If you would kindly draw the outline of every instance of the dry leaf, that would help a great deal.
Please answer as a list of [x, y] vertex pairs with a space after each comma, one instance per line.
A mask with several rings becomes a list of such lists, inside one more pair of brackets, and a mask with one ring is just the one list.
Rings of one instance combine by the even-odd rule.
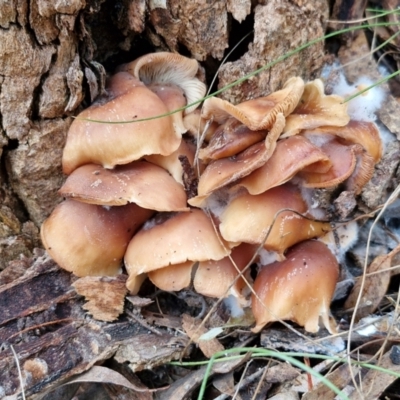
[[126, 299], [135, 307], [141, 308], [153, 303], [155, 301], [150, 299], [138, 296], [127, 296]]
[[119, 275], [115, 277], [99, 277], [89, 276], [78, 279], [73, 285], [77, 293], [85, 297], [87, 303], [82, 307], [89, 312], [95, 319], [109, 322], [114, 321], [123, 311], [124, 305], [124, 301], [127, 291], [125, 284], [127, 277], [126, 275]]
[[90, 370], [69, 381], [64, 384], [71, 384], [81, 382], [91, 382], [112, 384], [119, 385], [138, 392], [151, 392], [156, 391], [149, 389], [143, 385], [139, 386], [133, 384], [129, 381], [121, 374], [111, 369], [105, 367], [99, 366], [93, 366]]
[[234, 376], [233, 375], [234, 371], [230, 371], [230, 372], [226, 374], [222, 374], [216, 377], [214, 377], [213, 382], [213, 386], [220, 392], [229, 396], [233, 396], [235, 392]]
[[[363, 290], [360, 303], [356, 311], [356, 321], [374, 312], [379, 305], [382, 299], [385, 295], [387, 291], [391, 276], [391, 272], [390, 270], [392, 259], [400, 250], [400, 245], [386, 255], [381, 255], [376, 257], [367, 269]], [[344, 307], [346, 310], [353, 309], [356, 305], [362, 283], [362, 276], [357, 278], [356, 282], [345, 303]]]
[[[184, 377], [171, 384], [170, 388], [160, 393], [160, 396], [156, 399], [163, 400], [168, 400], [187, 399], [192, 398], [191, 395], [194, 390], [200, 385], [203, 380], [207, 366], [201, 368], [188, 374]], [[250, 354], [248, 353], [237, 359], [223, 362], [214, 363], [211, 369], [209, 377], [210, 378], [216, 374], [226, 374], [234, 370], [245, 363], [250, 359]]]
[[213, 356], [217, 352], [225, 350], [220, 342], [216, 338], [208, 340], [200, 340], [200, 336], [201, 336], [207, 332], [207, 328], [204, 326], [200, 327], [199, 320], [192, 317], [187, 314], [183, 314], [182, 319], [182, 326], [186, 333], [193, 342], [199, 345], [199, 347], [205, 356], [209, 358]]

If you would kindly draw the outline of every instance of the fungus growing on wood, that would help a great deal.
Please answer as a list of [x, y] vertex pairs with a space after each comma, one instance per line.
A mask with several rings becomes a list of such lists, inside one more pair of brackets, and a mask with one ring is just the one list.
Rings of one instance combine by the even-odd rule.
[[211, 118], [221, 124], [225, 122], [228, 118], [233, 117], [238, 120], [252, 130], [271, 129], [275, 122], [277, 115], [281, 114], [285, 117], [291, 113], [297, 105], [303, 93], [304, 87], [304, 81], [299, 77], [292, 77], [284, 85], [282, 89], [264, 97], [246, 101], [235, 106], [227, 101], [214, 97], [209, 98], [205, 100], [202, 110], [202, 117], [206, 119]]
[[302, 215], [307, 215], [307, 206], [297, 187], [290, 184], [286, 184], [271, 189], [259, 195], [253, 195], [247, 194], [238, 196], [230, 202], [220, 217], [221, 222], [219, 227], [222, 237], [229, 242], [258, 244], [262, 244], [266, 250], [278, 252], [278, 257], [282, 258], [286, 249], [301, 241], [323, 235], [331, 229], [330, 224], [326, 222], [315, 221]]
[[276, 143], [279, 136], [282, 131], [284, 124], [284, 118], [282, 114], [278, 114], [274, 125], [267, 135], [264, 141], [255, 144], [238, 154], [232, 157], [228, 157], [213, 161], [207, 165], [199, 180], [198, 189], [198, 196], [189, 200], [189, 204], [193, 206], [200, 206], [207, 197], [213, 192], [249, 174], [256, 169], [261, 167], [272, 155], [276, 147]]
[[369, 155], [371, 155], [376, 163], [380, 161], [383, 152], [382, 143], [378, 128], [374, 122], [358, 121], [352, 120], [345, 126], [340, 127], [328, 126], [323, 126], [313, 130], [308, 130], [304, 133], [314, 133], [318, 135], [323, 134], [331, 134], [342, 138], [349, 142], [359, 144], [366, 150]]
[[251, 174], [241, 179], [235, 187], [245, 187], [249, 193], [254, 195], [262, 193], [274, 187], [285, 183], [294, 177], [299, 171], [306, 170], [325, 172], [329, 170], [332, 164], [329, 158], [323, 151], [313, 144], [303, 136], [294, 136], [287, 139], [279, 141], [273, 154], [269, 160], [261, 167], [252, 172]]
[[209, 161], [223, 158], [233, 156], [265, 138], [268, 132], [265, 130], [253, 131], [239, 121], [233, 118], [230, 118], [222, 125], [218, 127], [212, 136], [207, 146], [199, 151], [199, 158], [205, 162], [209, 162]]
[[350, 120], [347, 110], [347, 104], [341, 96], [335, 95], [325, 95], [322, 81], [319, 78], [305, 84], [303, 94], [297, 106], [290, 115], [287, 116], [286, 124], [283, 132], [282, 137], [286, 137], [294, 135], [305, 129], [311, 129], [323, 126], [345, 126]]
[[155, 212], [141, 208], [135, 204], [117, 207], [106, 207], [84, 203], [69, 199], [58, 205], [44, 222], [41, 228], [41, 239], [46, 250], [59, 266], [81, 277], [86, 276], [116, 275], [120, 269], [123, 256], [130, 240], [136, 231]]
[[[304, 187], [319, 188], [325, 188], [334, 187], [349, 178], [355, 169], [357, 159], [355, 154], [356, 150], [354, 145], [348, 145], [343, 143], [333, 136], [325, 135], [324, 140], [320, 146], [321, 150], [328, 156], [331, 163], [331, 168], [325, 172], [315, 172], [311, 170], [303, 171], [299, 172], [298, 176], [302, 179], [302, 183]], [[311, 135], [306, 136], [311, 139]], [[319, 137], [315, 140], [320, 140]]]
[[94, 164], [86, 164], [73, 171], [59, 191], [63, 197], [72, 198], [86, 203], [111, 206], [120, 206], [129, 203], [135, 203], [143, 208], [159, 211], [188, 211], [189, 209], [186, 204], [186, 194], [182, 185], [177, 182], [162, 167], [143, 161], [134, 161], [134, 162], [109, 170]]
[[258, 296], [252, 295], [252, 310], [257, 324], [251, 331], [258, 332], [269, 323], [281, 320], [290, 320], [302, 326], [309, 332], [319, 332], [319, 320], [321, 316], [324, 325], [330, 333], [336, 333], [336, 327], [330, 315], [330, 304], [339, 274], [338, 262], [326, 245], [318, 241], [306, 241], [295, 246], [288, 251], [286, 260], [266, 265], [262, 267], [254, 283], [254, 291]]
[[[72, 123], [63, 157], [63, 170], [69, 177], [59, 193], [67, 198], [42, 226], [42, 240], [50, 254], [60, 266], [79, 275], [112, 275], [118, 272], [123, 257], [129, 277], [126, 284], [129, 291], [136, 294], [147, 277], [161, 290], [176, 291], [193, 285], [197, 292], [212, 297], [234, 296], [242, 306], [248, 306], [251, 280], [247, 271], [244, 278], [239, 276], [260, 246], [263, 260], [285, 260], [264, 266], [259, 273], [254, 287], [259, 296], [253, 296], [253, 309], [257, 322], [254, 333], [270, 322], [289, 318], [313, 332], [318, 330], [318, 319], [321, 314], [326, 327], [332, 332], [336, 329], [329, 323], [329, 304], [338, 274], [337, 262], [324, 244], [314, 241], [302, 242], [323, 235], [331, 230], [330, 223], [313, 219], [297, 185], [313, 188], [335, 187], [340, 184], [357, 195], [371, 175], [374, 165], [381, 157], [382, 149], [376, 125], [350, 121], [339, 96], [325, 96], [320, 80], [305, 85], [301, 78], [290, 78], [280, 91], [236, 105], [217, 98], [206, 99], [202, 111], [193, 112], [197, 105], [175, 112], [205, 95], [205, 86], [197, 78], [198, 62], [175, 54], [157, 53], [147, 55], [121, 67], [107, 82], [107, 96], [99, 99]], [[192, 138], [181, 139], [186, 130], [199, 141], [197, 158]], [[189, 206], [209, 208], [210, 213]], [[152, 219], [152, 209], [160, 212]], [[201, 149], [203, 138], [209, 144]], [[213, 208], [215, 198], [222, 202]], [[96, 123], [87, 119], [100, 120], [107, 123]], [[136, 123], [124, 122], [147, 119]], [[283, 139], [282, 132], [291, 138]], [[321, 253], [325, 264], [318, 258]]]
[[[110, 78], [108, 86], [109, 90], [107, 98], [99, 100], [82, 112], [72, 124], [68, 133], [62, 161], [64, 174], [69, 174], [79, 166], [90, 163], [99, 164], [106, 168], [112, 168], [117, 165], [126, 164], [150, 154], [156, 154], [169, 155], [179, 147], [181, 140], [181, 133], [175, 130], [170, 116], [134, 123], [125, 123], [129, 121], [153, 117], [168, 113], [168, 109], [161, 99], [141, 82], [126, 72], [120, 72]], [[118, 90], [117, 94], [113, 94], [113, 83], [120, 80], [125, 81], [127, 87], [125, 91]], [[106, 123], [98, 123], [89, 120], [98, 120]]]
[[[206, 90], [206, 85], [196, 78], [199, 67], [198, 62], [194, 59], [190, 59], [175, 53], [163, 52], [158, 52], [145, 55], [121, 67], [121, 69], [127, 71], [146, 85], [150, 87], [155, 84], [164, 84], [178, 87], [182, 89], [185, 95], [188, 104], [194, 103], [204, 97]], [[190, 113], [196, 109], [199, 103], [185, 109], [185, 114]]]
[[[157, 219], [147, 223], [132, 239], [129, 244], [124, 258], [129, 277], [127, 284], [128, 289], [134, 288], [136, 277], [148, 272], [167, 267], [173, 269], [176, 264], [199, 261], [218, 260], [230, 254], [230, 245], [219, 238], [210, 219], [204, 211], [193, 208], [190, 212], [161, 216]], [[159, 221], [160, 218], [165, 220]]]

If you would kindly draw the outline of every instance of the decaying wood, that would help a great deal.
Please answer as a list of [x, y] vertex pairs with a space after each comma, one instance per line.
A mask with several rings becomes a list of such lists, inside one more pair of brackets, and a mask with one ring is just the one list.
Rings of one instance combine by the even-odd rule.
[[73, 285], [78, 294], [84, 296], [87, 301], [83, 308], [89, 312], [96, 320], [105, 321], [115, 321], [119, 315], [123, 313], [125, 297], [127, 293], [126, 283], [127, 275], [121, 274], [115, 277], [95, 277], [89, 276], [81, 278], [74, 282]]
[[[265, 65], [280, 59], [291, 51], [313, 40], [323, 36], [328, 15], [328, 1], [320, 0], [313, 2], [306, 2], [302, 5], [297, 5], [288, 0], [270, 0], [268, 1], [260, 1], [254, 10], [254, 39], [247, 52], [237, 61], [224, 64], [219, 73], [219, 88], [239, 79]], [[289, 77], [300, 76], [306, 80], [314, 79], [316, 73], [320, 71], [324, 63], [324, 46], [322, 40], [304, 50], [293, 55], [240, 84], [222, 93], [221, 97], [235, 104], [247, 99], [260, 97], [278, 89]], [[293, 32], [298, 32], [298, 35], [293, 35]]]
[[25, 393], [30, 396], [56, 387], [70, 377], [85, 371], [111, 357], [117, 352], [126, 354], [126, 348], [130, 349], [130, 356], [135, 352], [135, 358], [129, 357], [130, 362], [137, 365], [137, 369], [150, 368], [180, 357], [186, 344], [185, 337], [180, 338], [162, 329], [162, 335], [154, 335], [141, 325], [126, 319], [113, 323], [102, 323], [91, 318], [83, 310], [83, 300], [76, 293], [71, 285], [76, 278], [61, 269], [48, 257], [42, 256], [36, 260], [23, 276], [0, 288], [0, 302], [2, 309], [0, 316], [0, 341], [2, 345], [0, 351], [2, 355], [0, 359], [0, 392], [8, 396], [20, 393], [21, 390], [16, 363], [9, 345], [14, 347], [22, 370]]

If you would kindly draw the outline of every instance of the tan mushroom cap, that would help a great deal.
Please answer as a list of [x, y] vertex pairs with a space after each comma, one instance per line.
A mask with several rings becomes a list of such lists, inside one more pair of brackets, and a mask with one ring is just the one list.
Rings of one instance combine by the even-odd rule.
[[[163, 52], [157, 53], [151, 53], [143, 56], [130, 63], [121, 66], [121, 69], [127, 71], [147, 85], [154, 83], [163, 83], [176, 85], [184, 91], [188, 105], [203, 98], [206, 92], [206, 86], [196, 76], [199, 66], [197, 61], [180, 55], [175, 53]], [[200, 104], [196, 104], [186, 109], [185, 114], [192, 112]]]
[[183, 263], [166, 266], [166, 267], [151, 271], [148, 273], [148, 277], [155, 286], [162, 290], [169, 291], [178, 291], [188, 287], [190, 285], [192, 276], [192, 269], [195, 263], [192, 261], [188, 261]]
[[231, 253], [230, 252], [229, 244], [218, 237], [212, 222], [204, 211], [197, 209], [192, 209], [191, 212], [174, 214], [168, 219], [159, 223], [156, 221], [152, 224], [143, 227], [132, 239], [127, 249], [125, 256], [125, 263], [129, 276], [127, 283], [128, 290], [130, 288], [130, 283], [138, 275], [171, 265], [184, 263], [188, 261], [197, 261], [216, 260], [221, 259]]
[[330, 303], [333, 296], [339, 273], [339, 267], [336, 259], [324, 243], [317, 241], [306, 241], [295, 246], [288, 251], [286, 260], [266, 265], [261, 269], [254, 283], [254, 290], [258, 297], [252, 294], [252, 310], [256, 320], [256, 326], [251, 330], [258, 333], [266, 324], [280, 320], [290, 320], [302, 326], [309, 332], [319, 332], [319, 320], [321, 316], [325, 327], [331, 334], [336, 333], [336, 326], [330, 318]]
[[250, 146], [262, 140], [266, 137], [268, 132], [265, 130], [253, 131], [234, 118], [229, 118], [226, 122], [217, 129], [211, 138], [207, 147], [204, 148], [199, 151], [199, 158], [205, 162], [232, 156], [246, 149]]
[[244, 274], [245, 279], [238, 277], [240, 271], [241, 273], [251, 260], [257, 251], [257, 246], [243, 243], [233, 249], [231, 254], [223, 259], [216, 261], [212, 260], [200, 262], [194, 278], [193, 286], [196, 292], [208, 297], [223, 298], [232, 295], [236, 297], [241, 305], [247, 305], [246, 295], [247, 283], [251, 283], [250, 270], [248, 269]]
[[290, 180], [300, 171], [307, 167], [311, 170], [324, 171], [328, 171], [332, 164], [327, 155], [309, 141], [304, 136], [294, 136], [287, 139], [281, 140], [277, 143], [276, 150], [268, 161], [260, 168], [254, 171], [249, 175], [241, 179], [239, 183], [233, 188], [240, 187], [245, 187], [250, 194], [254, 195], [262, 193], [273, 187], [278, 186]]
[[305, 129], [311, 129], [326, 125], [337, 126], [344, 126], [351, 120], [347, 112], [347, 104], [341, 96], [335, 95], [325, 95], [322, 81], [318, 79], [305, 84], [304, 91], [299, 103], [292, 113], [287, 116], [286, 123], [282, 137], [288, 137], [296, 134]]
[[234, 117], [252, 130], [270, 129], [274, 124], [278, 114], [282, 114], [286, 117], [295, 109], [303, 93], [304, 87], [304, 81], [299, 77], [291, 77], [285, 84], [282, 89], [267, 96], [252, 100], [247, 101], [235, 106], [227, 101], [214, 97], [209, 98], [204, 101], [202, 112], [202, 117], [206, 119], [212, 118], [219, 123], [223, 123], [230, 117]]
[[283, 128], [285, 119], [282, 114], [278, 114], [274, 126], [269, 132], [264, 141], [252, 145], [242, 152], [233, 157], [225, 158], [213, 161], [206, 168], [200, 178], [198, 186], [198, 196], [192, 198], [188, 201], [191, 206], [201, 206], [208, 196], [213, 192], [249, 174], [253, 171], [265, 164], [272, 155], [276, 147], [276, 142]]
[[183, 177], [184, 171], [179, 157], [183, 156], [187, 157], [189, 163], [192, 167], [194, 163], [195, 152], [196, 150], [194, 145], [188, 141], [182, 139], [181, 143], [178, 149], [174, 151], [174, 152], [167, 156], [157, 155], [153, 155], [145, 156], [144, 159], [167, 170], [171, 174], [175, 181], [183, 185]]
[[[230, 202], [220, 217], [221, 222], [219, 227], [222, 237], [229, 242], [260, 244], [264, 243], [265, 250], [276, 251], [281, 258], [287, 248], [301, 241], [320, 236], [331, 230], [330, 224], [326, 222], [315, 221], [302, 216], [307, 213], [307, 206], [300, 193], [299, 189], [291, 184], [287, 184], [273, 188], [259, 195], [253, 195], [247, 194], [237, 197]], [[281, 211], [287, 208], [294, 211]]]
[[[72, 124], [69, 131], [62, 161], [64, 174], [69, 174], [79, 166], [90, 163], [99, 164], [106, 168], [111, 168], [117, 165], [126, 164], [149, 154], [156, 154], [169, 155], [178, 148], [181, 140], [181, 134], [174, 129], [171, 117], [165, 117], [134, 123], [114, 123], [154, 117], [168, 112], [167, 108], [161, 99], [154, 93], [127, 73], [121, 72], [111, 79], [109, 85], [112, 89], [113, 80], [125, 80], [130, 89], [115, 97], [111, 91], [107, 102], [101, 100], [82, 112]], [[96, 120], [105, 121], [111, 123], [99, 123], [88, 120]]]
[[362, 145], [365, 149], [373, 158], [375, 162], [379, 162], [382, 156], [383, 148], [378, 128], [375, 123], [372, 122], [351, 120], [346, 126], [340, 127], [326, 126], [320, 127], [312, 131], [306, 131], [306, 133], [314, 133], [319, 134], [321, 133], [334, 135], [342, 138], [350, 142]]
[[57, 264], [62, 268], [73, 273], [78, 276], [87, 276], [116, 275], [119, 271], [126, 248], [131, 238], [136, 231], [154, 212], [149, 210], [143, 209], [134, 204], [118, 207], [105, 207], [83, 203], [74, 200], [68, 199], [58, 205], [44, 222], [41, 228], [41, 237], [44, 247]]
[[[310, 188], [328, 188], [335, 187], [349, 178], [355, 169], [357, 160], [356, 155], [356, 145], [349, 145], [341, 142], [334, 137], [330, 137], [330, 139], [325, 141], [320, 147], [323, 152], [328, 156], [332, 164], [331, 168], [326, 172], [323, 173], [310, 171], [301, 171], [298, 175], [302, 180], [302, 186]], [[311, 134], [306, 136], [311, 139]]]
[[129, 203], [135, 203], [143, 208], [159, 211], [190, 211], [186, 204], [187, 197], [182, 185], [177, 182], [162, 167], [143, 161], [136, 161], [110, 170], [94, 164], [88, 164], [80, 167], [73, 171], [59, 191], [60, 195], [67, 198], [71, 197], [82, 202], [99, 205], [120, 206]]

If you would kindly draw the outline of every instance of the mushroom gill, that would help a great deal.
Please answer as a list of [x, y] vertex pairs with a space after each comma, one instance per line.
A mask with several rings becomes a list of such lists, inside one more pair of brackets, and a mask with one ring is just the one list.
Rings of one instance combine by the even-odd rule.
[[304, 91], [299, 103], [292, 113], [287, 117], [285, 126], [282, 137], [288, 137], [296, 134], [305, 129], [311, 129], [326, 125], [335, 126], [345, 126], [350, 120], [347, 110], [347, 105], [342, 97], [337, 95], [325, 95], [323, 83], [320, 79], [306, 83], [304, 87]]
[[267, 96], [251, 100], [246, 101], [235, 106], [227, 101], [214, 97], [209, 98], [204, 101], [202, 112], [202, 117], [206, 119], [212, 119], [220, 124], [225, 122], [228, 118], [233, 117], [238, 120], [252, 130], [271, 129], [275, 122], [277, 115], [281, 114], [285, 117], [289, 115], [296, 107], [303, 93], [304, 87], [304, 81], [299, 77], [293, 77], [286, 82], [281, 90], [272, 93]]

